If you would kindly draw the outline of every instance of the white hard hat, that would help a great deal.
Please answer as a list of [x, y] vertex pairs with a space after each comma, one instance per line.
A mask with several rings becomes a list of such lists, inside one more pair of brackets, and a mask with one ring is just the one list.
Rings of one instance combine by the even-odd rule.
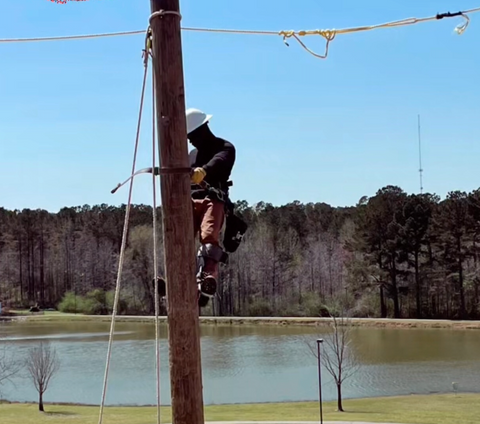
[[187, 134], [189, 134], [193, 131], [209, 121], [212, 117], [212, 115], [208, 115], [198, 109], [192, 108], [186, 109], [186, 118]]

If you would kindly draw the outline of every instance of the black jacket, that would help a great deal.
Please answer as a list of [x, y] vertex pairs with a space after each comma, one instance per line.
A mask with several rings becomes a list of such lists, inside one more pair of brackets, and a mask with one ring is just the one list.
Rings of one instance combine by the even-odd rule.
[[216, 137], [214, 142], [204, 146], [195, 149], [190, 152], [190, 164], [193, 169], [197, 167], [203, 167], [206, 172], [205, 181], [212, 186], [227, 191], [228, 193], [227, 183], [234, 165], [236, 156], [235, 148], [233, 144], [220, 138]]

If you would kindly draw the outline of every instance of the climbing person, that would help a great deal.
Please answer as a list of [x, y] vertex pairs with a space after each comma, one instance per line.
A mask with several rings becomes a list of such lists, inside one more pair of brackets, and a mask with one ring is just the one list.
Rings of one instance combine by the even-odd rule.
[[220, 233], [224, 223], [229, 187], [229, 178], [235, 162], [236, 154], [234, 145], [230, 142], [216, 136], [212, 132], [208, 124], [212, 117], [197, 109], [191, 108], [186, 110], [187, 136], [194, 149], [190, 153], [190, 165], [192, 169], [191, 180], [191, 193], [193, 205], [194, 225], [195, 236], [199, 233], [200, 246], [197, 254], [198, 264], [197, 280], [200, 292], [199, 305], [204, 307], [208, 302], [209, 298], [215, 295], [218, 281], [219, 262], [226, 262], [227, 255], [220, 246]]
[[[191, 172], [191, 192], [193, 212], [194, 230], [195, 236], [199, 233], [200, 246], [197, 255], [197, 282], [199, 290], [199, 307], [207, 306], [209, 299], [216, 294], [219, 266], [219, 262], [226, 262], [227, 254], [220, 246], [220, 233], [224, 223], [226, 211], [232, 205], [228, 197], [228, 190], [230, 185], [229, 178], [235, 162], [236, 152], [234, 145], [230, 142], [216, 136], [212, 132], [208, 124], [212, 116], [194, 108], [186, 109], [186, 121], [187, 137], [190, 143], [195, 148], [189, 153]], [[159, 278], [159, 296], [165, 296], [166, 285], [163, 279]]]

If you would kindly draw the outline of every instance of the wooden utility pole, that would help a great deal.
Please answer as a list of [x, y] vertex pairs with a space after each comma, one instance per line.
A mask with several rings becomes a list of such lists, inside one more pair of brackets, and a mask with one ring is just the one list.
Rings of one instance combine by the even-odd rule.
[[204, 424], [202, 375], [201, 367], [200, 335], [197, 300], [196, 264], [188, 153], [186, 126], [184, 84], [182, 54], [179, 0], [150, 0], [152, 15], [150, 21], [153, 41], [152, 45], [154, 78], [156, 89], [156, 110], [161, 168], [166, 170], [161, 174], [161, 186], [166, 278], [167, 285], [171, 389], [173, 424]]

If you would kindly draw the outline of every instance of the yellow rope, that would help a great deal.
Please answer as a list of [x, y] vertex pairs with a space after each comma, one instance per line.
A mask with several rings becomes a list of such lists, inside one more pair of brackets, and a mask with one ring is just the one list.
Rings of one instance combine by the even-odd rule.
[[[377, 29], [405, 26], [453, 17], [460, 17], [464, 19], [464, 23], [456, 27], [455, 30], [460, 36], [466, 29], [470, 21], [468, 15], [475, 13], [480, 11], [480, 7], [461, 12], [453, 13], [445, 13], [423, 18], [409, 18], [375, 25], [337, 29], [325, 29], [294, 31], [284, 31], [244, 30], [182, 27], [182, 31], [207, 32], [237, 34], [262, 35], [271, 35], [282, 36], [285, 43], [288, 47], [287, 38], [293, 38], [307, 51], [316, 57], [325, 59], [328, 54], [329, 44], [337, 35], [369, 31]], [[112, 33], [66, 36], [26, 38], [4, 39], [0, 39], [0, 43], [31, 42], [83, 39], [118, 36], [141, 34], [145, 34], [145, 30], [137, 30]], [[326, 47], [324, 56], [315, 53], [307, 47], [300, 39], [301, 37], [315, 35], [323, 37], [326, 41]]]

